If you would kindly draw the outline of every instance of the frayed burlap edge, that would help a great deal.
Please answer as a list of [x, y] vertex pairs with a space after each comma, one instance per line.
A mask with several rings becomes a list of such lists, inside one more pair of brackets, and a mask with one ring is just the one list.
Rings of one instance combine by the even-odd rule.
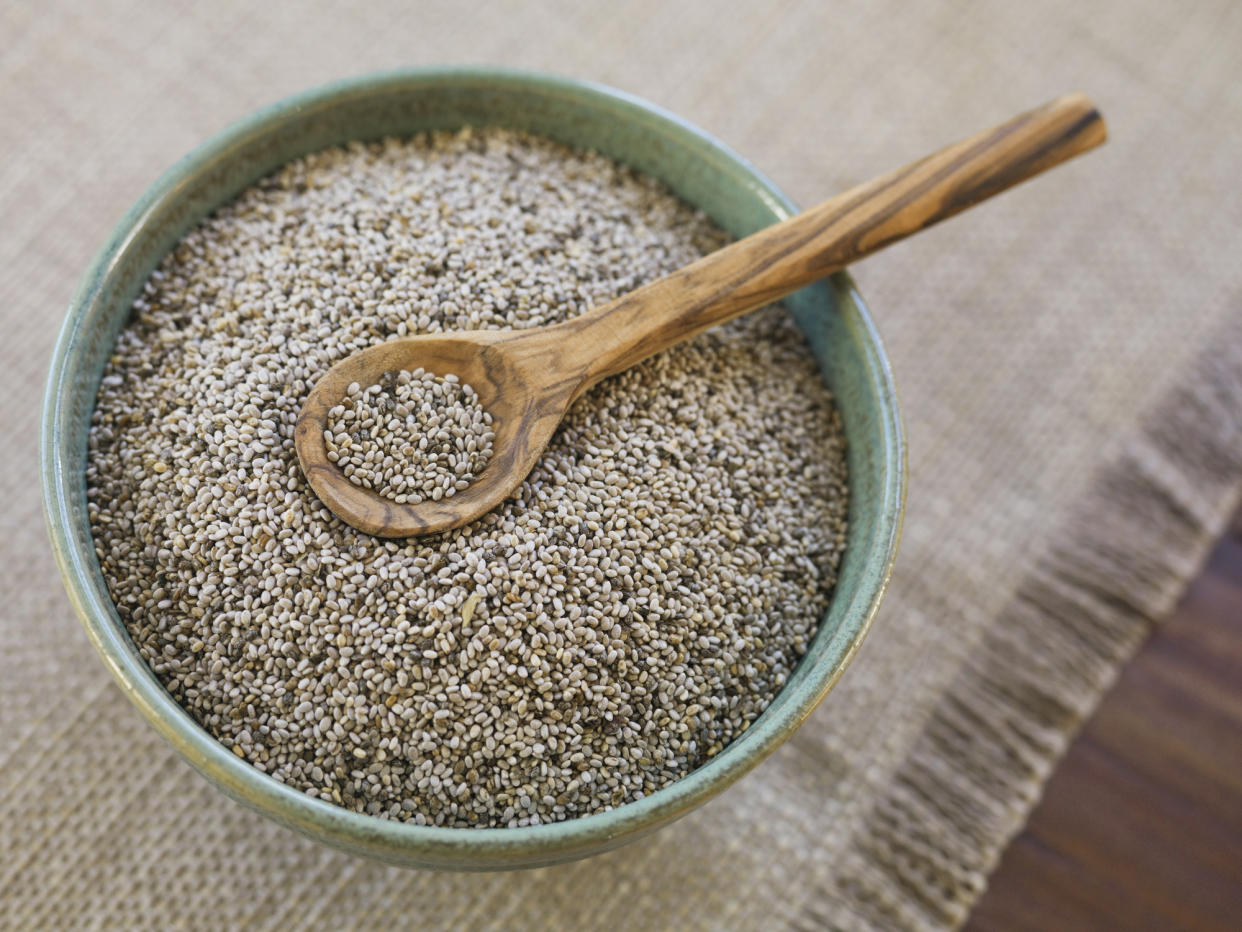
[[1242, 490], [1242, 315], [1230, 321], [1192, 368], [1191, 377], [1163, 397], [1142, 421], [1137, 435], [1098, 474], [1053, 541], [933, 711], [924, 732], [862, 825], [831, 887], [810, 898], [795, 926], [805, 930], [833, 928], [940, 929], [962, 925], [1007, 843], [1025, 822], [1050, 772], [1118, 672], [1158, 621], [1169, 614], [1236, 507]]

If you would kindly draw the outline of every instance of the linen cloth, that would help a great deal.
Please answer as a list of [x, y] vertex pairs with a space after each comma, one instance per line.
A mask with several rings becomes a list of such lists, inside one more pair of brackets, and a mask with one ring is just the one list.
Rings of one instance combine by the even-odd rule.
[[[1237, 501], [1242, 475], [1242, 6], [1228, 0], [1013, 3], [633, 2], [277, 4], [51, 0], [0, 3], [0, 495], [0, 571], [4, 648], [0, 653], [0, 928], [933, 929], [960, 925], [1068, 740], [1146, 631], [1168, 612]], [[508, 64], [599, 80], [661, 104], [720, 136], [806, 205], [1073, 88], [1089, 92], [1105, 114], [1113, 137], [1106, 147], [866, 262], [853, 271], [891, 351], [909, 436], [911, 477], [903, 550], [885, 604], [857, 660], [810, 721], [766, 764], [716, 800], [648, 839], [591, 861], [515, 874], [459, 875], [394, 869], [327, 850], [229, 801], [183, 764], [128, 705], [77, 626], [48, 550], [36, 491], [39, 394], [61, 315], [90, 258], [131, 202], [175, 159], [230, 121], [290, 93], [362, 71], [445, 63]]]

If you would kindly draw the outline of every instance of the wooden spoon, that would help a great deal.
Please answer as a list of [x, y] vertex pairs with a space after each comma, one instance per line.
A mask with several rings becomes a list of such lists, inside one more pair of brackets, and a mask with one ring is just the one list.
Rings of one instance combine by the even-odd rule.
[[[470, 331], [393, 340], [352, 354], [323, 374], [307, 397], [296, 425], [295, 444], [305, 474], [315, 492], [336, 515], [362, 531], [387, 538], [429, 534], [461, 526], [492, 510], [514, 491], [531, 470], [571, 404], [592, 385], [706, 329], [767, 304], [880, 249], [1104, 142], [1105, 122], [1083, 94], [1070, 94], [837, 196], [813, 208], [723, 248], [690, 265], [599, 308], [560, 324], [519, 331]], [[329, 410], [342, 400], [350, 383], [375, 384], [386, 371], [421, 368], [440, 375], [455, 374], [475, 389], [494, 422], [493, 457], [471, 486], [449, 498], [402, 505], [353, 484], [326, 456], [324, 434]]]

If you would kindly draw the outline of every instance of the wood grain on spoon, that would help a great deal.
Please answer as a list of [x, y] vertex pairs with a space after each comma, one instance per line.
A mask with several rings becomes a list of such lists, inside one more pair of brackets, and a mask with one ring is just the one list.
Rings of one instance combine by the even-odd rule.
[[[1105, 122], [1083, 94], [1070, 94], [873, 180], [729, 246], [606, 305], [560, 324], [522, 331], [470, 331], [393, 340], [350, 355], [321, 377], [304, 403], [295, 431], [296, 448], [306, 477], [317, 494], [336, 515], [362, 531], [387, 538], [438, 533], [473, 521], [500, 504], [527, 476], [573, 401], [592, 385], [706, 329], [767, 304], [1105, 141]], [[385, 372], [420, 367], [440, 375], [452, 373], [474, 387], [494, 422], [494, 453], [483, 472], [469, 487], [450, 498], [402, 505], [354, 484], [327, 458], [324, 437], [329, 410], [342, 400], [350, 383], [375, 384]]]

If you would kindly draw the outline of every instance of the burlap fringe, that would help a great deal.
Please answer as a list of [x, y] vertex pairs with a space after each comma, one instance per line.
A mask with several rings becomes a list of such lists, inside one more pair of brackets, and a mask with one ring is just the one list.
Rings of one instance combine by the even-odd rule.
[[1242, 487], [1242, 319], [1234, 319], [1199, 360], [1190, 379], [1163, 399], [1143, 422], [1142, 431], [1100, 473], [1053, 542], [931, 716], [927, 728], [864, 823], [834, 888], [814, 897], [796, 925], [805, 930], [833, 928], [942, 929], [962, 925], [1005, 846], [1029, 814], [1050, 771], [1123, 664], [1159, 620], [1168, 615], [1237, 505]]

